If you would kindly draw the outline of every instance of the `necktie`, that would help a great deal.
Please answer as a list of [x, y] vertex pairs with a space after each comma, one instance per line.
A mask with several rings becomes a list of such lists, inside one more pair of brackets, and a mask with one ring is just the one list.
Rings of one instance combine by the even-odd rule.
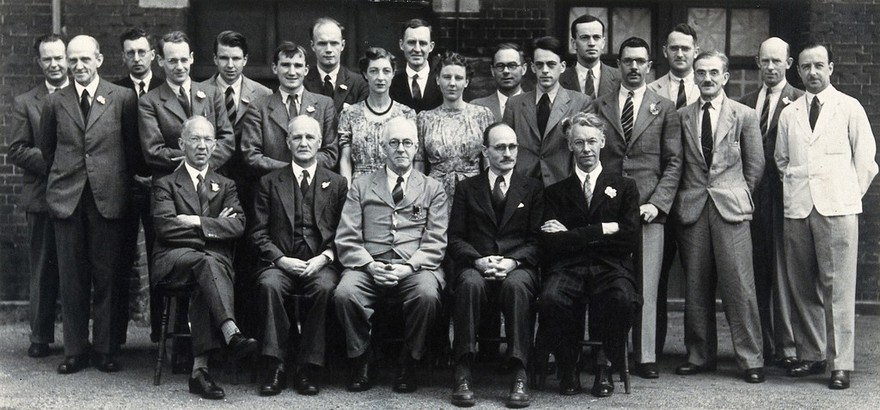
[[50, 92], [50, 94], [53, 94], [61, 89], [60, 87], [53, 87]]
[[537, 116], [538, 128], [541, 133], [541, 138], [545, 134], [547, 123], [549, 119], [551, 102], [550, 103], [549, 95], [545, 93], [540, 99], [537, 106]]
[[711, 167], [713, 148], [714, 144], [710, 113], [709, 111], [712, 106], [711, 102], [706, 102], [702, 107], [703, 112], [701, 128], [701, 144], [704, 156], [704, 159], [708, 167]]
[[679, 83], [679, 86], [676, 101], [676, 110], [686, 105], [687, 98], [685, 92], [685, 86], [684, 81], [682, 78]]
[[589, 96], [593, 97], [595, 93], [594, 78], [592, 71], [592, 69], [588, 69], [588, 70], [584, 86], [584, 93]]
[[589, 207], [591, 202], [592, 196], [592, 189], [590, 185], [590, 181], [591, 179], [589, 174], [586, 174], [586, 175], [583, 186], [584, 193], [587, 205]]
[[416, 74], [413, 77], [411, 86], [412, 90], [412, 95], [413, 99], [417, 101], [422, 99], [422, 92], [419, 85], [417, 81], [420, 75]]
[[144, 81], [140, 81], [138, 84], [139, 87], [138, 92], [138, 97], [140, 97], [144, 95], [146, 93], [145, 88], [145, 83]]
[[634, 93], [633, 91], [629, 91], [626, 99], [624, 105], [623, 110], [621, 114], [621, 122], [624, 133], [624, 139], [628, 143], [632, 135], [633, 123], [634, 123], [633, 112], [634, 108], [632, 98], [633, 100]]
[[228, 86], [225, 92], [225, 104], [230, 124], [234, 125], [236, 117], [236, 111], [234, 95], [234, 90], [232, 86]]
[[87, 89], [84, 89], [81, 96], [80, 106], [84, 121], [86, 124], [88, 119], [90, 108], [89, 93]]
[[196, 189], [200, 204], [200, 208], [201, 216], [209, 216], [209, 203], [208, 190], [203, 177], [200, 173], [197, 177], [198, 181]]
[[814, 96], [813, 100], [810, 107], [809, 118], [809, 122], [812, 130], [814, 130], [819, 115], [821, 110], [821, 106], [817, 96]]
[[298, 112], [298, 109], [296, 99], [297, 96], [295, 94], [291, 95], [288, 95], [287, 99], [289, 119], [290, 120], [297, 116]]
[[187, 118], [191, 117], [192, 113], [189, 96], [188, 96], [184, 87], [180, 86], [179, 89], [178, 100], [185, 113]]
[[497, 210], [503, 205], [505, 197], [504, 191], [505, 181], [503, 175], [496, 178], [492, 191], [492, 195], [493, 207]]
[[334, 87], [332, 81], [331, 83], [331, 78], [329, 75], [325, 75], [323, 79], [324, 80], [323, 87], [323, 94], [327, 96], [332, 98], [334, 94]]
[[766, 90], [764, 102], [761, 112], [760, 119], [760, 128], [762, 132], [767, 132], [768, 124], [769, 111], [770, 101], [770, 97], [772, 93], [772, 88], [767, 88]]
[[402, 176], [398, 176], [396, 183], [392, 191], [392, 197], [395, 204], [399, 204], [404, 198], [404, 193], [402, 187], [402, 183], [404, 182], [404, 178]]
[[302, 177], [300, 183], [300, 189], [303, 196], [305, 196], [309, 188], [309, 173], [307, 170], [303, 170], [302, 175]]

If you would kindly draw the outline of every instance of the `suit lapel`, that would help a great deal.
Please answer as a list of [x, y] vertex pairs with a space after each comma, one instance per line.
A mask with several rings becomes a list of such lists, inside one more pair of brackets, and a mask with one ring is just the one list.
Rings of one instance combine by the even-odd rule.
[[85, 130], [85, 123], [79, 105], [79, 101], [76, 90], [75, 85], [71, 85], [59, 91], [61, 94], [60, 98], [62, 106], [68, 114], [74, 121], [82, 132]]
[[652, 104], [656, 104], [659, 100], [661, 98], [648, 90], [646, 90], [641, 103], [634, 125], [631, 138], [628, 142], [628, 145], [632, 146], [648, 127], [657, 117], [656, 115], [652, 114], [650, 108]]
[[601, 103], [600, 108], [602, 114], [612, 126], [616, 132], [622, 139], [624, 135], [621, 122], [619, 104], [618, 99], [616, 94], [609, 94], [600, 99]]
[[320, 221], [323, 214], [327, 207], [325, 206], [328, 201], [328, 196], [330, 180], [328, 173], [320, 166], [318, 166], [315, 171], [315, 175], [312, 179], [312, 185], [314, 189], [313, 211], [315, 215], [315, 222]]
[[[830, 127], [839, 126], [839, 123], [829, 120], [828, 116], [837, 111], [836, 107], [840, 101], [833, 89], [826, 98], [827, 101], [821, 102], [821, 109], [814, 130], [811, 135], [811, 142], [815, 141], [820, 136], [827, 133], [825, 130], [826, 127]], [[807, 121], [807, 126], [809, 131], [809, 121]]]
[[290, 166], [286, 166], [284, 171], [278, 174], [275, 185], [276, 190], [285, 212], [286, 213], [292, 233], [294, 229], [295, 211], [295, 195], [293, 191], [293, 187], [295, 184], [295, 179], [292, 168]]
[[543, 140], [543, 135], [539, 132], [537, 124], [536, 105], [535, 100], [536, 96], [536, 92], [530, 92], [523, 95], [525, 96], [521, 99], [520, 98], [521, 111], [525, 120], [528, 124], [531, 131], [531, 134], [537, 136], [538, 141]]
[[598, 176], [593, 192], [592, 198], [590, 203], [589, 212], [590, 217], [601, 207], [608, 197], [605, 193], [606, 188], [608, 185], [607, 175], [603, 172]]
[[112, 94], [112, 90], [107, 83], [103, 79], [99, 79], [98, 85], [96, 89], [96, 94], [92, 102], [86, 127], [85, 126], [86, 131], [102, 116], [111, 102], [113, 97]]
[[190, 206], [190, 212], [194, 215], [200, 215], [201, 211], [200, 202], [192, 181], [187, 170], [184, 166], [180, 166], [175, 172], [177, 173], [176, 180], [176, 184], [178, 185], [180, 194], [186, 204]]
[[568, 178], [567, 183], [571, 188], [563, 190], [566, 192], [570, 199], [577, 207], [580, 212], [585, 215], [589, 215], [589, 209], [587, 206], [586, 200], [581, 182], [576, 173], [574, 173]]
[[[192, 115], [202, 115], [207, 117], [207, 113], [209, 112], [210, 101], [207, 97], [208, 93], [204, 91], [204, 86], [191, 81], [190, 97], [192, 108]], [[203, 97], [198, 96], [201, 93]]]
[[412, 172], [406, 184], [406, 188], [404, 198], [401, 202], [398, 208], [405, 208], [411, 205], [415, 200], [423, 191], [426, 177], [422, 174], [417, 172]]
[[[498, 228], [505, 226], [509, 222], [518, 206], [522, 201], [524, 189], [523, 188], [523, 181], [521, 177], [514, 172], [511, 174], [509, 186], [506, 196], [506, 200], [504, 210], [501, 221], [498, 221]], [[494, 212], [492, 212], [492, 213], [494, 217]]]
[[340, 66], [337, 76], [337, 80], [335, 85], [334, 94], [334, 106], [342, 107], [347, 96], [353, 86], [350, 82], [349, 76], [345, 67]]
[[233, 126], [239, 122], [244, 115], [247, 110], [248, 105], [249, 105], [253, 98], [253, 94], [254, 90], [250, 81], [250, 80], [242, 76], [242, 82], [240, 99], [238, 108], [236, 111], [236, 115], [234, 123], [232, 124]]
[[555, 100], [553, 102], [550, 115], [545, 129], [544, 136], [545, 136], [562, 120], [565, 115], [571, 99], [569, 93], [570, 91], [559, 86]]
[[217, 174], [213, 170], [209, 169], [206, 175], [205, 181], [208, 183], [208, 192], [209, 204], [219, 194], [220, 190], [220, 182]]
[[607, 94], [609, 94], [616, 90], [616, 86], [613, 81], [614, 76], [613, 69], [602, 63], [600, 63], [600, 69], [601, 75], [599, 85], [597, 89], [597, 98]]
[[276, 92], [270, 97], [271, 99], [269, 103], [270, 117], [282, 130], [285, 130], [286, 135], [287, 125], [289, 121], [289, 115], [282, 99], [280, 92]]
[[167, 82], [161, 86], [160, 97], [164, 102], [164, 107], [178, 118], [181, 122], [186, 120], [186, 115], [184, 110], [177, 99], [177, 97]]
[[702, 148], [700, 139], [700, 135], [697, 133], [698, 127], [697, 123], [698, 119], [697, 113], [699, 105], [695, 103], [685, 106], [682, 118], [682, 125], [685, 131], [685, 143], [691, 151], [693, 151], [696, 158], [701, 160], [697, 161], [703, 169], [707, 168], [705, 159], [703, 161]]
[[500, 221], [497, 220], [493, 205], [492, 204], [491, 194], [489, 186], [488, 171], [485, 171], [480, 174], [480, 178], [477, 184], [472, 189], [472, 195], [479, 207], [483, 209], [486, 214], [490, 215], [490, 218], [496, 226], [500, 226]]
[[[317, 100], [314, 94], [304, 89], [302, 96], [302, 100], [299, 107], [299, 111], [298, 115], [307, 115], [313, 118], [315, 114], [314, 109]], [[309, 112], [309, 108], [312, 108], [312, 112]]]
[[713, 137], [716, 141], [714, 145], [717, 146], [721, 144], [727, 136], [730, 130], [736, 121], [735, 114], [731, 108], [729, 99], [725, 96], [721, 105], [721, 109], [719, 110], [718, 123], [715, 127], [715, 131]]
[[377, 172], [372, 174], [371, 188], [374, 193], [379, 198], [388, 205], [393, 208], [395, 207], [390, 191], [387, 186], [387, 169], [383, 167], [381, 172]]

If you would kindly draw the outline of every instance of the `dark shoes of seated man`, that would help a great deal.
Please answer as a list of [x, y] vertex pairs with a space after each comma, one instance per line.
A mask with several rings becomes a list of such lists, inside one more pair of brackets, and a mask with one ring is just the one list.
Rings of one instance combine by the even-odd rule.
[[[392, 390], [398, 393], [410, 393], [417, 390], [417, 383], [415, 375], [415, 368], [416, 360], [412, 358], [408, 351], [402, 349], [393, 383]], [[353, 360], [352, 374], [349, 382], [347, 386], [347, 390], [353, 392], [359, 392], [369, 390], [372, 386], [370, 371], [370, 361], [372, 357], [370, 350], [369, 350]]]
[[50, 347], [48, 343], [31, 343], [27, 353], [29, 357], [34, 358], [40, 358], [49, 356], [51, 352]]
[[[610, 366], [604, 365], [596, 365], [592, 368], [595, 376], [593, 385], [590, 392], [593, 396], [601, 398], [610, 397], [614, 392], [613, 374]], [[580, 378], [580, 373], [576, 366], [564, 366], [560, 368], [561, 375], [560, 386], [560, 395], [575, 395], [581, 393], [582, 389]]]
[[[454, 374], [454, 382], [452, 398], [452, 404], [459, 407], [472, 407], [475, 403], [474, 394], [472, 388], [472, 380], [471, 365], [472, 361], [469, 355], [466, 355], [456, 363]], [[521, 408], [528, 407], [530, 403], [527, 374], [524, 365], [517, 360], [514, 360], [510, 367], [513, 368], [513, 373], [509, 393], [505, 403], [508, 408]]]
[[649, 363], [637, 363], [635, 366], [634, 373], [640, 377], [646, 379], [655, 379], [659, 378], [659, 370], [657, 364], [653, 362]]
[[[287, 387], [287, 373], [282, 363], [273, 358], [267, 365], [263, 383], [261, 385], [259, 392], [260, 396], [272, 396], [278, 394]], [[316, 395], [320, 392], [320, 388], [316, 381], [318, 369], [309, 365], [305, 365], [298, 368], [294, 375], [293, 383], [294, 387], [298, 394], [303, 395]]]
[[[57, 371], [60, 374], [72, 374], [90, 366], [90, 358], [88, 354], [83, 355], [67, 356], [63, 362], [58, 366]], [[112, 355], [97, 353], [91, 359], [91, 363], [100, 371], [109, 373], [118, 371], [119, 367]]]
[[200, 395], [202, 398], [212, 400], [219, 400], [225, 398], [225, 391], [215, 383], [210, 376], [206, 368], [196, 368], [193, 372], [188, 382], [189, 392], [191, 393]]

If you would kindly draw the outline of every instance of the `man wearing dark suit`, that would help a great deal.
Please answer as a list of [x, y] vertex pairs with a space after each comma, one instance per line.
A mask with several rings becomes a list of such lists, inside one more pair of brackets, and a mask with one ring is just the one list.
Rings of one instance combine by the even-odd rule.
[[254, 353], [258, 346], [256, 340], [243, 337], [235, 323], [232, 261], [234, 240], [244, 234], [245, 220], [237, 195], [234, 182], [211, 169], [209, 163], [216, 144], [214, 127], [211, 121], [201, 116], [195, 116], [183, 122], [179, 144], [183, 149], [184, 163], [171, 174], [156, 180], [153, 185], [153, 215], [157, 238], [153, 259], [154, 269], [153, 284], [164, 283], [175, 285], [194, 283], [189, 312], [189, 322], [192, 328], [193, 369], [188, 383], [189, 391], [206, 399], [223, 399], [225, 392], [213, 382], [208, 371], [208, 356], [224, 342], [235, 359]]
[[491, 282], [501, 282], [497, 302], [504, 314], [506, 333], [509, 339], [507, 360], [514, 371], [507, 403], [508, 407], [525, 407], [529, 405], [526, 371], [533, 332], [534, 313], [532, 306], [539, 287], [537, 231], [540, 225], [543, 211], [541, 185], [539, 181], [519, 175], [514, 170], [517, 152], [516, 135], [509, 126], [501, 122], [490, 125], [484, 132], [483, 154], [489, 165], [488, 170], [457, 185], [450, 218], [448, 256], [455, 262], [450, 281], [454, 294], [454, 352], [456, 360], [452, 403], [459, 406], [469, 406], [475, 404], [471, 387], [471, 366], [476, 351], [476, 337], [481, 321], [481, 314], [489, 306], [487, 290]]
[[762, 383], [764, 379], [761, 332], [755, 291], [749, 223], [753, 215], [752, 193], [762, 177], [764, 162], [758, 119], [753, 109], [727, 98], [723, 89], [729, 78], [727, 57], [718, 51], [700, 53], [694, 62], [695, 79], [700, 87], [701, 97], [699, 102], [679, 110], [682, 127], [684, 166], [678, 193], [673, 206], [673, 214], [679, 224], [677, 230], [681, 260], [686, 282], [685, 343], [688, 355], [687, 362], [676, 367], [676, 374], [689, 375], [715, 370], [717, 350], [715, 301], [716, 283], [730, 327], [737, 363], [748, 383]]
[[621, 82], [621, 76], [619, 71], [601, 62], [600, 57], [605, 51], [606, 44], [605, 27], [604, 23], [594, 16], [586, 14], [574, 20], [571, 25], [571, 47], [576, 49], [577, 63], [569, 67], [562, 73], [559, 79], [560, 85], [567, 89], [584, 93], [592, 99], [616, 92]]
[[65, 374], [76, 372], [89, 365], [89, 329], [90, 307], [94, 304], [92, 347], [98, 354], [94, 363], [100, 371], [111, 372], [119, 369], [113, 357], [118, 347], [114, 335], [113, 310], [117, 309], [116, 276], [126, 271], [123, 247], [127, 242], [126, 220], [129, 197], [130, 164], [135, 162], [137, 138], [137, 97], [133, 91], [114, 85], [98, 77], [97, 70], [104, 61], [97, 40], [88, 36], [76, 36], [69, 42], [67, 50], [68, 63], [75, 80], [75, 87], [67, 87], [49, 96], [42, 109], [40, 134], [42, 138], [40, 146], [48, 171], [46, 198], [55, 227], [64, 331], [65, 360], [58, 366], [58, 373]]
[[303, 80], [309, 70], [306, 64], [305, 49], [291, 41], [283, 41], [274, 52], [273, 70], [279, 81], [278, 92], [260, 99], [250, 106], [244, 120], [242, 136], [242, 151], [245, 164], [252, 174], [260, 177], [274, 170], [288, 166], [293, 157], [286, 144], [287, 132], [289, 121], [299, 115], [306, 115], [313, 118], [321, 124], [322, 134], [322, 142], [317, 157], [318, 163], [329, 171], [335, 168], [338, 155], [338, 142], [336, 136], [336, 113], [332, 100], [328, 97], [307, 91], [303, 85]]
[[224, 99], [220, 91], [213, 87], [193, 82], [190, 77], [190, 70], [193, 60], [189, 39], [182, 31], [171, 31], [158, 42], [159, 64], [164, 70], [166, 81], [139, 100], [139, 126], [140, 140], [145, 159], [152, 172], [154, 179], [170, 174], [181, 164], [183, 153], [178, 144], [183, 122], [193, 115], [205, 116], [214, 126], [216, 137], [216, 149], [211, 158], [211, 167], [217, 171], [230, 159], [235, 150], [235, 140], [232, 126], [227, 116]]
[[287, 378], [284, 366], [292, 323], [286, 307], [293, 293], [301, 293], [307, 298], [309, 308], [302, 315], [302, 333], [297, 360], [297, 369], [294, 385], [299, 394], [314, 395], [320, 392], [314, 374], [317, 368], [324, 365], [326, 320], [331, 297], [338, 281], [340, 269], [336, 261], [334, 239], [347, 191], [347, 184], [344, 178], [318, 165], [315, 157], [321, 142], [320, 124], [309, 116], [297, 116], [291, 122], [287, 143], [294, 157], [291, 165], [272, 172], [261, 179], [255, 202], [255, 219], [251, 225], [249, 237], [259, 250], [262, 268], [257, 279], [257, 305], [261, 351], [266, 363], [266, 378], [260, 389], [260, 395], [275, 395], [285, 388]]
[[497, 88], [496, 92], [488, 96], [471, 100], [472, 104], [484, 106], [492, 110], [496, 121], [502, 121], [504, 112], [509, 98], [522, 93], [522, 78], [526, 71], [525, 57], [519, 45], [512, 43], [501, 43], [493, 54], [492, 69], [492, 75]]
[[441, 291], [446, 281], [441, 266], [447, 243], [446, 234], [448, 223], [447, 199], [441, 183], [412, 168], [412, 160], [418, 150], [417, 130], [414, 121], [395, 116], [385, 124], [382, 146], [386, 156], [386, 167], [357, 179], [349, 190], [336, 236], [336, 246], [340, 261], [345, 268], [333, 298], [339, 321], [345, 330], [348, 357], [354, 359], [354, 368], [347, 389], [351, 391], [364, 391], [371, 387], [369, 366], [371, 357], [371, 317], [379, 300], [386, 297], [401, 308], [405, 323], [404, 346], [401, 350], [392, 390], [403, 393], [414, 392], [417, 388], [413, 365], [426, 353], [428, 333], [441, 311]]
[[432, 28], [426, 21], [419, 19], [411, 19], [404, 25], [398, 45], [403, 52], [407, 66], [393, 77], [389, 92], [393, 100], [413, 108], [417, 112], [432, 109], [442, 105], [443, 97], [436, 79], [437, 73], [431, 69], [428, 58], [434, 47], [434, 43], [431, 39]]
[[623, 81], [618, 91], [601, 96], [591, 104], [588, 110], [598, 115], [605, 122], [606, 142], [602, 150], [602, 159], [604, 172], [633, 178], [638, 188], [641, 220], [639, 248], [635, 258], [638, 283], [643, 300], [641, 313], [634, 336], [636, 373], [645, 378], [657, 378], [659, 374], [656, 362], [655, 347], [657, 299], [664, 245], [664, 225], [673, 203], [681, 174], [682, 161], [681, 132], [679, 118], [673, 103], [648, 90], [644, 80], [651, 68], [649, 45], [643, 39], [632, 37], [621, 43], [618, 64]]
[[763, 339], [763, 355], [766, 363], [776, 363], [785, 368], [791, 367], [796, 362], [796, 349], [791, 321], [792, 309], [791, 295], [786, 278], [783, 232], [783, 195], [782, 180], [773, 157], [776, 145], [778, 120], [782, 110], [804, 93], [787, 83], [785, 76], [793, 61], [788, 44], [779, 38], [774, 37], [762, 42], [756, 61], [763, 81], [762, 87], [744, 96], [739, 102], [756, 109], [759, 116], [759, 125], [762, 133], [765, 162], [764, 174], [753, 195], [755, 210], [751, 227], [756, 291]]
[[369, 91], [368, 85], [362, 75], [341, 65], [341, 54], [345, 47], [344, 26], [336, 20], [328, 17], [322, 17], [315, 21], [310, 32], [310, 46], [316, 56], [317, 64], [314, 70], [310, 70], [304, 80], [304, 85], [307, 90], [317, 94], [321, 94], [333, 99], [337, 117], [344, 107], [362, 101], [367, 98]]
[[[544, 195], [544, 214], [540, 237], [544, 263], [544, 286], [539, 298], [539, 328], [536, 341], [537, 349], [553, 351], [561, 370], [560, 394], [573, 396], [581, 390], [577, 365], [579, 349], [577, 344], [584, 335], [584, 313], [588, 303], [603, 343], [613, 366], [622, 366], [627, 335], [639, 302], [634, 280], [632, 254], [637, 249], [639, 229], [639, 192], [634, 180], [604, 171], [599, 158], [601, 148], [605, 145], [604, 122], [593, 113], [579, 113], [563, 122], [564, 131], [577, 165], [571, 176], [547, 188]], [[614, 388], [609, 367], [598, 364], [591, 393], [597, 397], [609, 397]]]
[[560, 41], [552, 37], [542, 37], [534, 40], [534, 46], [532, 67], [538, 78], [536, 89], [511, 98], [504, 113], [504, 122], [513, 128], [517, 135], [519, 148], [518, 159], [519, 169], [522, 174], [542, 181], [546, 187], [570, 176], [572, 171], [572, 160], [561, 125], [561, 120], [584, 110], [592, 99], [587, 95], [562, 88], [558, 82], [560, 74], [565, 68], [565, 63], [560, 59], [564, 53]]
[[43, 35], [35, 41], [36, 61], [44, 74], [44, 81], [26, 93], [16, 96], [13, 103], [12, 134], [8, 152], [8, 159], [23, 170], [23, 183], [20, 202], [26, 213], [29, 233], [29, 259], [31, 271], [29, 291], [29, 316], [31, 332], [28, 355], [35, 358], [48, 356], [50, 352], [49, 344], [54, 342], [54, 333], [59, 284], [55, 232], [48, 210], [46, 199], [47, 166], [40, 148], [42, 141], [40, 130], [40, 119], [44, 102], [49, 95], [69, 85], [64, 42], [58, 35]]

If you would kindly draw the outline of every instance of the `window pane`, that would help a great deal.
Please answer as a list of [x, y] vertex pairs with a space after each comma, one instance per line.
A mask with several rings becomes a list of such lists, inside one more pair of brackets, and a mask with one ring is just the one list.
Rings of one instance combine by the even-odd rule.
[[652, 43], [652, 16], [649, 8], [614, 8], [612, 12], [613, 24], [613, 32], [612, 37], [613, 43], [613, 53], [616, 53], [621, 43], [629, 37], [640, 37], [650, 44]]
[[[456, 12], [456, 0], [434, 0], [433, 5], [434, 11], [439, 12]], [[480, 0], [458, 0], [459, 4], [459, 8], [458, 12], [466, 12], [471, 13], [480, 11]]]
[[719, 8], [690, 8], [688, 11], [688, 22], [695, 30], [698, 34], [698, 45], [701, 51], [705, 51], [716, 50], [721, 52], [725, 52], [726, 36], [726, 10]]
[[[582, 15], [589, 14], [599, 19], [605, 24], [607, 30], [608, 14], [608, 8], [588, 7], [572, 7], [570, 9], [567, 28], [568, 38], [570, 38], [570, 26], [573, 21]], [[575, 54], [576, 50], [571, 46], [571, 42], [569, 40], [569, 47], [568, 53]], [[608, 46], [609, 44], [606, 40], [606, 46], [603, 54], [608, 53]], [[606, 33], [606, 38], [608, 34]]]
[[769, 37], [769, 24], [770, 14], [768, 9], [733, 9], [731, 12], [731, 28], [730, 51], [731, 56], [752, 56], [757, 54], [761, 42], [765, 39]]

